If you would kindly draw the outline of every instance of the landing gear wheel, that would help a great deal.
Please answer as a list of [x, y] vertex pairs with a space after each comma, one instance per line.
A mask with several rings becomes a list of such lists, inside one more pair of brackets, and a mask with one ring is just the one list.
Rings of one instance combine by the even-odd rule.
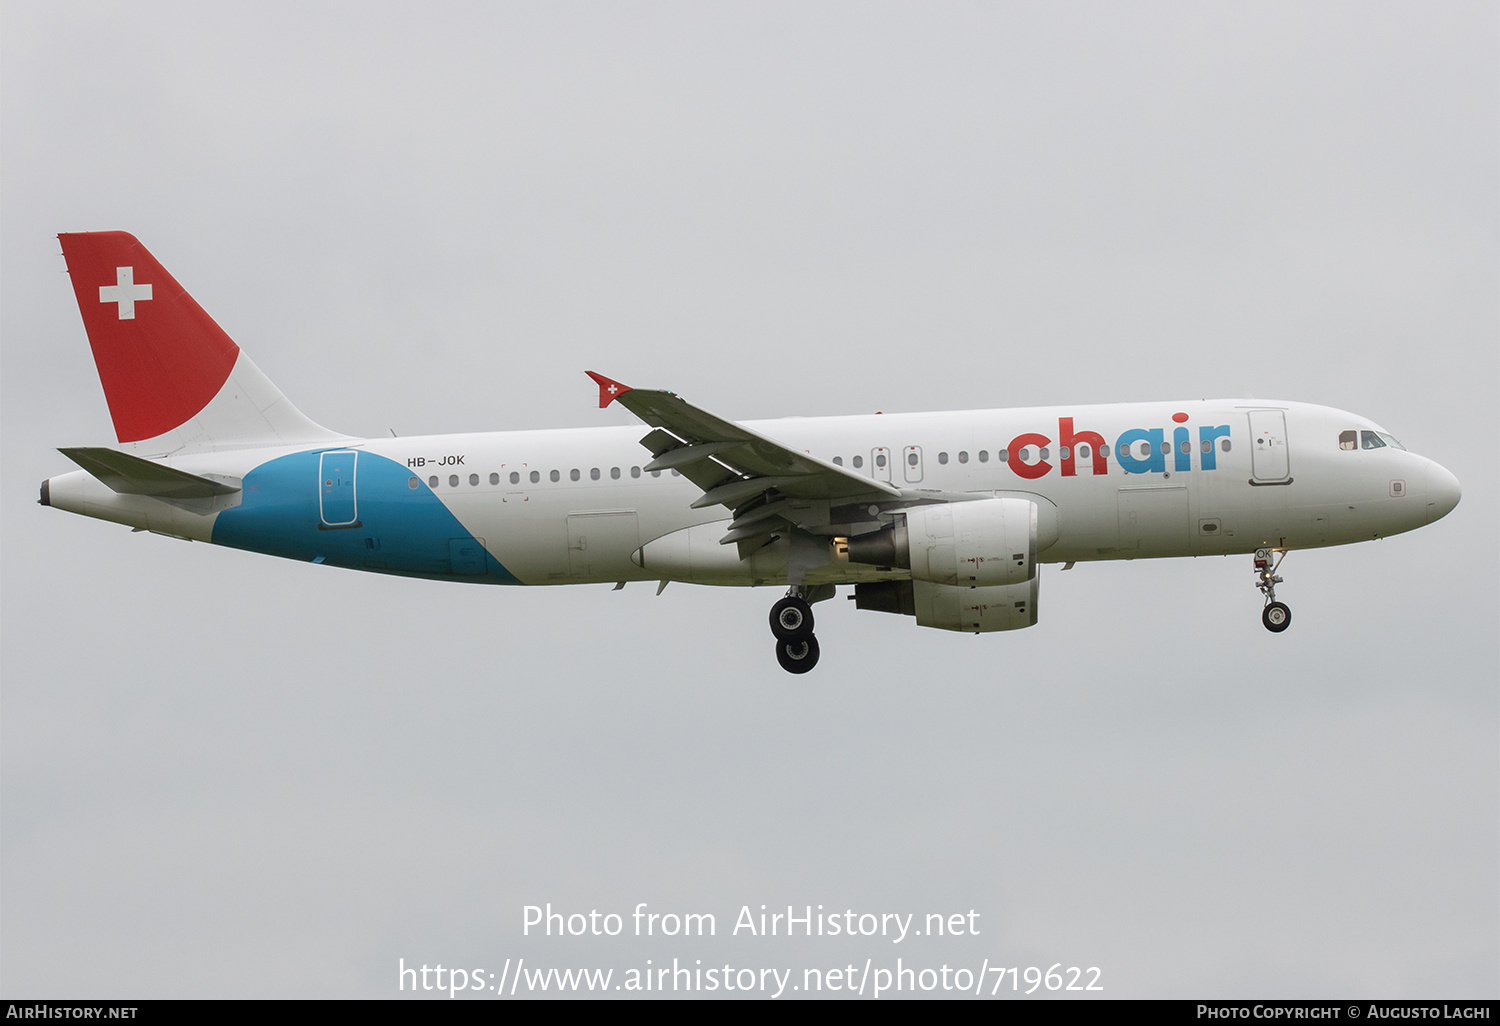
[[1276, 601], [1268, 604], [1264, 607], [1262, 618], [1264, 626], [1271, 632], [1279, 633], [1287, 629], [1291, 621], [1291, 613], [1289, 607], [1283, 603]]
[[773, 634], [779, 642], [796, 641], [811, 637], [813, 630], [814, 620], [810, 604], [799, 596], [787, 596], [777, 602], [772, 608], [770, 614], [770, 626]]
[[1274, 633], [1280, 633], [1289, 627], [1291, 620], [1290, 607], [1275, 599], [1275, 585], [1284, 581], [1276, 572], [1288, 551], [1283, 548], [1262, 547], [1256, 550], [1254, 556], [1254, 566], [1256, 574], [1256, 585], [1265, 597], [1262, 619], [1265, 628]]
[[793, 640], [777, 640], [776, 645], [777, 659], [782, 668], [788, 672], [796, 674], [806, 673], [817, 664], [820, 654], [820, 648], [815, 636], [809, 633], [805, 638]]

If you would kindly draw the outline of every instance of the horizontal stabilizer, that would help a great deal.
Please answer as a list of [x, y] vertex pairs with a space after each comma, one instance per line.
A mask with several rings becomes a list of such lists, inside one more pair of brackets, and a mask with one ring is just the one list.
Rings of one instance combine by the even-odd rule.
[[62, 453], [115, 492], [169, 499], [209, 498], [241, 491], [238, 486], [195, 475], [119, 451], [102, 447], [60, 448]]

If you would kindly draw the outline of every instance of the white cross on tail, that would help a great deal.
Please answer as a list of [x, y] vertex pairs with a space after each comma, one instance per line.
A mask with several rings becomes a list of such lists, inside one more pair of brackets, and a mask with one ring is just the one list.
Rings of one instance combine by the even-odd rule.
[[152, 300], [152, 286], [148, 284], [134, 284], [133, 279], [133, 267], [117, 267], [117, 284], [113, 286], [100, 286], [99, 291], [101, 303], [118, 302], [118, 319], [135, 319], [135, 302]]

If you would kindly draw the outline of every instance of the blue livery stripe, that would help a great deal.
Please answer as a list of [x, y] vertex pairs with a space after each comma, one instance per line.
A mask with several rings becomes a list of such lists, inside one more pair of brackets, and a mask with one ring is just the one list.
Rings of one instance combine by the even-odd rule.
[[277, 458], [255, 468], [243, 478], [242, 503], [219, 514], [211, 536], [214, 544], [347, 568], [426, 578], [500, 584], [522, 583], [484, 548], [420, 478], [412, 488], [410, 470], [395, 461], [362, 450], [357, 454], [357, 472], [348, 480], [350, 516], [357, 505], [357, 522], [333, 527], [325, 525], [323, 453], [343, 450], [314, 450]]

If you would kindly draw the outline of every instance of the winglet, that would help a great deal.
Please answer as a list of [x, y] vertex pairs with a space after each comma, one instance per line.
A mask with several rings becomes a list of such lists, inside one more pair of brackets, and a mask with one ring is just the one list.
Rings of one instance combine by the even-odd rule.
[[625, 393], [631, 391], [630, 387], [592, 371], [585, 371], [600, 387], [599, 405], [601, 409], [605, 408], [613, 401]]

